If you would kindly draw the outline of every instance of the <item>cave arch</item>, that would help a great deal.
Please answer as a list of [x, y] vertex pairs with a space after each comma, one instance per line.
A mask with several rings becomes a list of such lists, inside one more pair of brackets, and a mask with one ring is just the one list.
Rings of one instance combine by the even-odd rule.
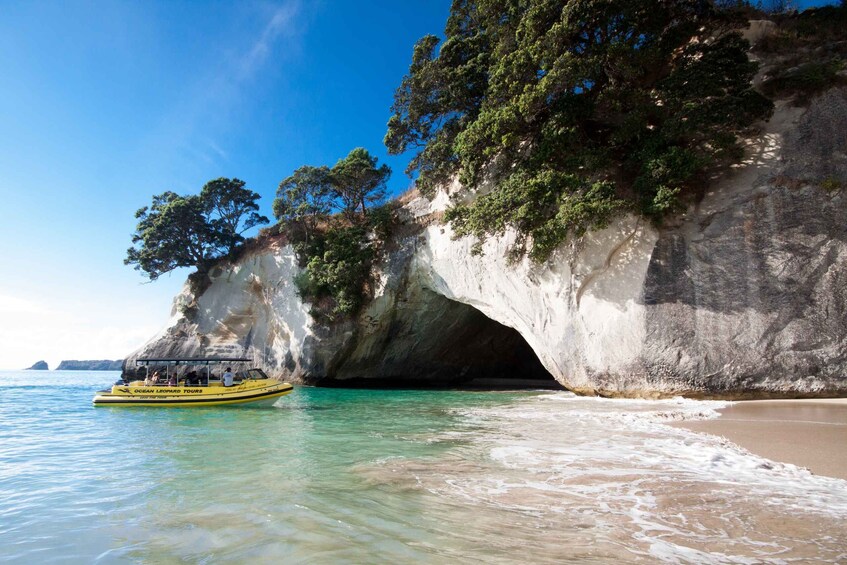
[[528, 343], [516, 330], [493, 320], [473, 306], [449, 299], [428, 289], [420, 289], [393, 308], [391, 320], [382, 320], [382, 329], [371, 337], [356, 339], [354, 350], [339, 354], [336, 364], [328, 369], [325, 375], [309, 381], [319, 386], [352, 387], [443, 387], [486, 389], [563, 388], [546, 369]]

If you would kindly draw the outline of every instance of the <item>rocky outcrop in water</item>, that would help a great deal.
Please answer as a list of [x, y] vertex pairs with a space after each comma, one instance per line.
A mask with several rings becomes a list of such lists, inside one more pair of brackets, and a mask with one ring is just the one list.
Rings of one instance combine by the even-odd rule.
[[49, 367], [46, 361], [40, 360], [32, 365], [32, 366], [24, 370], [49, 370]]
[[315, 324], [291, 282], [298, 269], [291, 248], [282, 245], [256, 252], [234, 265], [213, 269], [209, 288], [195, 298], [187, 288], [175, 301], [172, 319], [164, 330], [128, 360], [128, 368], [137, 356], [246, 355], [270, 372], [304, 382], [359, 382], [452, 383], [480, 376], [548, 376], [580, 393], [648, 397], [678, 395], [729, 397], [828, 396], [847, 394], [847, 143], [847, 92], [836, 89], [818, 97], [805, 109], [782, 104], [757, 138], [749, 140], [745, 162], [713, 183], [701, 200], [660, 230], [634, 216], [623, 217], [607, 228], [561, 247], [547, 264], [509, 263], [505, 254], [513, 238], [510, 234], [485, 243], [483, 256], [471, 255], [471, 239], [453, 239], [450, 227], [437, 221], [449, 201], [447, 190], [430, 203], [418, 198], [402, 207], [405, 223], [382, 267], [374, 298], [357, 319], [328, 328]]
[[56, 370], [81, 370], [92, 371], [96, 370], [115, 371], [120, 371], [122, 368], [123, 360], [62, 360]]

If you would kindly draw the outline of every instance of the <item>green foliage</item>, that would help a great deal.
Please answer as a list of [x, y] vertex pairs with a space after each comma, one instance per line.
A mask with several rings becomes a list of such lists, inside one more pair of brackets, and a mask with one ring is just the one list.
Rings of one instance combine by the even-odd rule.
[[677, 198], [686, 182], [703, 166], [702, 157], [693, 151], [675, 146], [658, 150], [652, 147], [645, 148], [645, 154], [641, 161], [641, 173], [634, 182], [635, 191], [639, 198], [640, 209], [644, 214], [657, 220], [676, 207], [678, 203]]
[[829, 192], [834, 192], [840, 190], [844, 185], [840, 179], [834, 176], [830, 176], [820, 181], [820, 187], [825, 190]]
[[309, 285], [299, 290], [307, 290], [315, 296], [331, 296], [335, 304], [330, 312], [331, 317], [356, 313], [364, 300], [363, 282], [368, 278], [374, 249], [367, 242], [367, 231], [363, 226], [355, 225], [345, 227], [336, 227], [328, 230], [322, 238], [314, 240], [315, 244], [308, 251], [309, 258], [305, 271], [308, 275]]
[[321, 220], [325, 220], [332, 212], [341, 210], [350, 218], [354, 218], [358, 210], [363, 216], [367, 214], [367, 207], [383, 200], [385, 196], [385, 187], [392, 170], [386, 165], [377, 166], [378, 159], [362, 148], [356, 148], [332, 167], [322, 166], [302, 166], [280, 183], [273, 206], [274, 216], [292, 230], [301, 229], [307, 238]]
[[377, 158], [372, 156], [365, 148], [355, 148], [345, 158], [338, 161], [331, 171], [330, 176], [335, 193], [343, 203], [343, 209], [350, 215], [360, 208], [362, 214], [366, 216], [366, 208], [368, 204], [373, 204], [384, 199], [386, 182], [392, 172], [387, 165], [377, 166]]
[[368, 217], [368, 225], [374, 238], [381, 243], [387, 242], [393, 232], [396, 222], [396, 218], [395, 211], [398, 206], [397, 202], [390, 202], [380, 206], [376, 207], [372, 209]]
[[847, 57], [847, 6], [843, 2], [838, 6], [832, 5], [809, 9], [798, 13], [793, 11], [771, 16], [777, 27], [754, 44], [754, 50], [760, 57], [767, 58], [770, 62], [767, 79], [761, 87], [766, 95], [776, 98], [791, 99], [797, 105], [805, 105], [814, 96], [832, 87], [845, 84], [845, 79], [839, 74], [844, 68], [844, 61]]
[[312, 315], [317, 319], [331, 322], [357, 313], [367, 298], [374, 263], [381, 256], [385, 240], [390, 235], [394, 220], [391, 208], [387, 205], [373, 210], [365, 222], [353, 223], [338, 217], [331, 219], [325, 228], [317, 232], [311, 239], [297, 243], [295, 248], [305, 268], [294, 281], [302, 298], [312, 302]]
[[154, 196], [151, 205], [138, 210], [134, 216], [139, 220], [132, 238], [133, 247], [128, 249], [125, 264], [132, 265], [152, 280], [179, 267], [195, 267], [201, 273], [205, 273], [211, 263], [223, 256], [233, 252], [236, 246], [243, 241], [243, 231], [260, 224], [267, 223], [268, 219], [258, 214], [258, 195], [244, 188], [244, 182], [237, 179], [227, 179], [220, 178], [205, 184], [200, 195], [180, 196], [170, 191]]
[[746, 57], [747, 44], [732, 28], [738, 24], [730, 13], [705, 1], [679, 0], [648, 4], [635, 0], [455, 0], [440, 49], [436, 36], [424, 36], [415, 47], [409, 72], [397, 90], [385, 142], [391, 154], [417, 150], [409, 171], [418, 173], [417, 187], [428, 196], [457, 172], [464, 186], [476, 186], [486, 174], [495, 177], [495, 189], [471, 204], [455, 208], [447, 215], [459, 234], [474, 234], [480, 241], [511, 226], [520, 233], [515, 251], [543, 261], [568, 236], [605, 224], [616, 210], [633, 208], [657, 219], [674, 208], [709, 166], [739, 157], [736, 136], [752, 123], [769, 115], [773, 104], [752, 89], [751, 80], [758, 67]]
[[[817, 55], [826, 55], [828, 51], [843, 52], [844, 46], [839, 44], [847, 38], [847, 5], [842, 2], [839, 6], [831, 5], [808, 9], [798, 13], [793, 11], [780, 14], [770, 14], [769, 19], [778, 25], [774, 33], [770, 33], [754, 44], [754, 51], [761, 54], [796, 55], [799, 51], [826, 46], [825, 50]], [[751, 19], [761, 19], [762, 15], [758, 15]]]
[[182, 197], [170, 191], [154, 196], [150, 207], [143, 207], [136, 212], [135, 216], [139, 221], [132, 239], [134, 246], [128, 249], [124, 264], [133, 264], [137, 270], [143, 271], [152, 280], [165, 273], [182, 266], [199, 266], [204, 264], [219, 251], [214, 231], [204, 218], [204, 206], [198, 196]]
[[273, 213], [280, 223], [286, 225], [292, 230], [302, 228], [304, 238], [308, 241], [310, 233], [315, 231], [319, 221], [329, 215], [335, 209], [334, 192], [330, 169], [325, 166], [320, 167], [304, 166], [299, 168], [290, 176], [281, 182], [277, 191], [277, 197], [273, 203]]
[[245, 188], [245, 182], [239, 179], [219, 178], [206, 183], [201, 191], [200, 198], [204, 206], [205, 218], [220, 239], [219, 243], [230, 251], [244, 241], [243, 233], [252, 228], [269, 222], [268, 218], [259, 214], [259, 194]]
[[[386, 182], [391, 172], [387, 165], [378, 166], [376, 158], [363, 148], [356, 148], [332, 167], [303, 166], [280, 183], [273, 209], [281, 227], [294, 245], [304, 270], [294, 280], [302, 298], [312, 302], [312, 314], [318, 319], [329, 321], [356, 314], [366, 298], [373, 264], [380, 254], [394, 223], [393, 208], [389, 205], [372, 207], [384, 199]], [[330, 216], [339, 210], [344, 216]]]
[[[482, 250], [482, 244], [487, 234], [502, 234], [508, 226], [516, 228], [519, 236], [511, 257], [517, 259], [528, 251], [531, 258], [543, 262], [569, 234], [579, 237], [589, 228], [603, 228], [623, 203], [615, 197], [612, 185], [607, 182], [586, 183], [577, 176], [550, 171], [534, 175], [521, 173], [511, 176], [503, 181], [498, 189], [479, 197], [471, 206], [463, 205], [453, 207], [448, 210], [445, 219], [453, 224], [457, 236], [472, 235], [478, 239], [471, 252], [478, 255]], [[527, 250], [528, 238], [532, 243], [531, 250]], [[560, 186], [567, 186], [568, 190], [561, 190]]]
[[777, 97], [794, 96], [797, 103], [802, 103], [812, 96], [844, 82], [838, 73], [843, 69], [843, 63], [839, 58], [822, 62], [816, 61], [807, 63], [777, 73], [763, 84], [763, 91], [772, 96]]

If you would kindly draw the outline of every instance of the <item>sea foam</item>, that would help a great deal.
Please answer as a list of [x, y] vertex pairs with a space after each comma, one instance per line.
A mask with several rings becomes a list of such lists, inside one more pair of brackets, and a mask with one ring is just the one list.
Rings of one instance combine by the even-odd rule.
[[[431, 481], [428, 486], [441, 495], [537, 517], [566, 528], [583, 521], [609, 543], [625, 545], [632, 555], [665, 561], [751, 563], [814, 555], [816, 559], [837, 561], [847, 548], [847, 532], [842, 524], [847, 517], [847, 481], [813, 475], [806, 469], [757, 456], [723, 438], [665, 425], [671, 422], [718, 417], [726, 402], [677, 399], [652, 401], [585, 398], [566, 393], [550, 393], [503, 405], [455, 410], [463, 423], [465, 440], [473, 447], [462, 447], [464, 457], [484, 457], [476, 472], [446, 477], [443, 486]], [[824, 538], [814, 534], [823, 530], [835, 534]]]

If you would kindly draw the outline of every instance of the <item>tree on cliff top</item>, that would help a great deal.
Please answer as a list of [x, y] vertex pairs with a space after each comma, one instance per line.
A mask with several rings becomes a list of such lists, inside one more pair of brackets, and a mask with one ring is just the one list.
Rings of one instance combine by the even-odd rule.
[[273, 203], [273, 212], [278, 221], [286, 225], [289, 230], [302, 229], [304, 238], [308, 242], [310, 236], [315, 230], [318, 222], [337, 208], [331, 177], [331, 170], [326, 166], [317, 167], [309, 166], [302, 166], [281, 182], [277, 190], [277, 197]]
[[153, 197], [151, 205], [139, 209], [134, 216], [139, 220], [132, 238], [133, 246], [128, 249], [124, 264], [132, 265], [152, 280], [179, 267], [194, 267], [203, 274], [213, 261], [231, 252], [244, 239], [242, 234], [249, 228], [269, 222], [267, 218], [258, 214], [258, 194], [244, 188], [244, 181], [220, 178], [207, 183], [199, 195], [181, 196], [169, 191]]
[[335, 192], [344, 204], [343, 209], [349, 213], [354, 213], [360, 208], [363, 215], [367, 214], [366, 209], [367, 205], [378, 203], [384, 199], [386, 191], [386, 183], [392, 171], [386, 164], [377, 167], [377, 158], [373, 156], [363, 148], [354, 148], [345, 158], [338, 161], [331, 171], [331, 176]]
[[349, 219], [353, 219], [358, 211], [367, 216], [367, 206], [378, 203], [384, 199], [386, 183], [391, 173], [390, 168], [386, 165], [377, 166], [378, 159], [363, 148], [355, 148], [344, 158], [339, 160], [331, 169], [326, 166], [315, 167], [305, 166], [298, 168], [295, 172], [280, 183], [273, 206], [274, 214], [278, 220], [290, 228], [296, 224], [302, 225], [308, 238], [308, 233], [313, 230], [317, 221], [336, 211], [343, 211]]
[[495, 179], [494, 189], [467, 205], [454, 206], [447, 215], [458, 235], [488, 236], [513, 227], [519, 235], [515, 251], [542, 261], [568, 237], [605, 224], [618, 209], [632, 208], [656, 220], [679, 204], [680, 197], [695, 189], [710, 166], [739, 158], [737, 138], [749, 125], [769, 115], [773, 105], [751, 87], [757, 64], [747, 59], [747, 44], [735, 30], [743, 24], [708, 0], [671, 0], [651, 3], [640, 0], [454, 0], [442, 42], [430, 34], [415, 45], [409, 72], [396, 91], [385, 142], [391, 154], [416, 151], [408, 172], [418, 172], [417, 187], [428, 196], [457, 173], [464, 187], [474, 187], [489, 173]]
[[200, 198], [204, 204], [207, 221], [211, 224], [215, 232], [220, 234], [223, 239], [221, 243], [231, 250], [238, 244], [244, 241], [243, 233], [252, 228], [269, 222], [268, 218], [259, 214], [258, 194], [245, 188], [245, 182], [239, 179], [219, 178], [206, 183], [201, 191]]

